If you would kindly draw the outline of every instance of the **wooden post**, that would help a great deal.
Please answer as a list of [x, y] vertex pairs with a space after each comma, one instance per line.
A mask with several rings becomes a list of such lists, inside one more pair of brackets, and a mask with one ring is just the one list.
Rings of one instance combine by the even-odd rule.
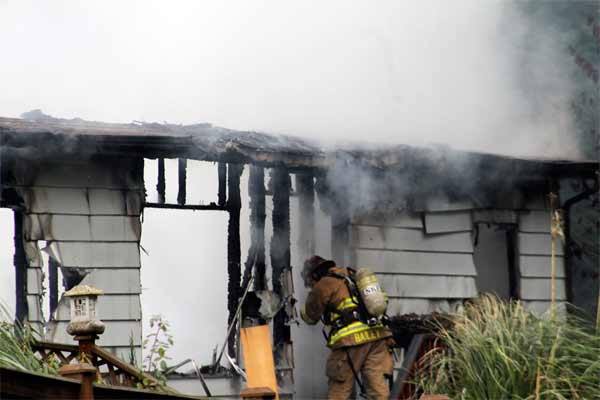
[[62, 376], [68, 378], [79, 380], [81, 384], [79, 396], [79, 400], [94, 400], [94, 395], [93, 384], [96, 378], [97, 372], [96, 368], [88, 363], [80, 363], [78, 364], [68, 364], [61, 367], [58, 372]]
[[186, 195], [187, 165], [187, 159], [178, 158], [178, 163], [178, 193], [177, 200], [178, 204], [183, 205], [186, 203]]
[[[291, 271], [290, 248], [290, 216], [289, 212], [290, 202], [291, 182], [288, 170], [284, 168], [276, 168], [272, 171], [271, 184], [273, 195], [273, 210], [272, 214], [273, 232], [270, 248], [270, 254], [272, 270], [272, 281], [273, 291], [286, 302], [294, 293]], [[289, 321], [291, 317], [288, 313], [288, 308], [285, 304], [274, 317], [273, 328], [273, 333], [275, 352], [275, 361], [278, 368], [280, 380], [280, 386], [287, 387], [293, 384], [293, 351]]]
[[220, 162], [218, 164], [218, 206], [225, 206], [227, 201], [226, 197], [227, 183], [227, 164]]
[[158, 158], [158, 168], [157, 185], [156, 185], [158, 196], [158, 203], [163, 204], [165, 203], [165, 192], [166, 188], [165, 175], [165, 163], [163, 158]]
[[[241, 207], [240, 184], [240, 178], [243, 171], [243, 165], [237, 164], [228, 164], [228, 198], [227, 205], [229, 213], [228, 232], [228, 265], [227, 269], [228, 273], [228, 309], [229, 313], [228, 318], [228, 325], [232, 322], [237, 310], [239, 299], [241, 295], [241, 260], [240, 237], [240, 213]], [[228, 347], [230, 354], [234, 354], [235, 350], [235, 334], [229, 337]]]
[[17, 321], [21, 323], [25, 322], [28, 318], [27, 287], [27, 269], [28, 265], [24, 249], [23, 232], [23, 212], [20, 210], [14, 210], [14, 247], [15, 251], [13, 260], [15, 271], [16, 303], [15, 317]]
[[267, 290], [266, 280], [265, 251], [265, 228], [266, 212], [265, 199], [264, 168], [256, 166], [250, 166], [249, 185], [248, 187], [250, 200], [250, 221], [251, 227], [250, 231], [251, 239], [251, 251], [255, 252], [256, 256], [255, 267], [254, 290]]
[[[289, 202], [291, 184], [289, 175], [286, 169], [282, 168], [278, 168], [272, 171], [273, 210], [272, 218], [273, 226], [273, 235], [271, 240], [270, 253], [272, 272], [272, 279], [273, 291], [278, 295], [284, 297], [282, 280], [284, 271], [290, 269], [290, 235]], [[274, 324], [274, 341], [275, 345], [284, 341], [289, 335], [289, 326], [286, 327], [285, 322], [286, 316], [283, 308], [275, 317]]]
[[96, 362], [95, 357], [93, 353], [93, 349], [95, 345], [95, 340], [99, 337], [95, 335], [84, 335], [82, 336], [75, 336], [74, 339], [78, 341], [79, 351], [79, 364], [69, 364], [65, 365], [59, 369], [59, 374], [62, 376], [76, 379], [81, 381], [81, 386], [79, 398], [81, 400], [94, 400], [93, 383], [95, 381], [98, 372], [95, 366]]

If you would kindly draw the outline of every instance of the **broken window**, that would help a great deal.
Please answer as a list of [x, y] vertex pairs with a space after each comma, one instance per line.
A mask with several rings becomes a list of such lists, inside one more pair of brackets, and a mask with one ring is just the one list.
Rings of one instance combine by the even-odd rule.
[[508, 224], [478, 223], [476, 233], [476, 240], [474, 252], [474, 261], [477, 272], [476, 282], [479, 293], [492, 293], [503, 299], [508, 299], [516, 297], [516, 281], [513, 256], [513, 245], [514, 227]]
[[[229, 213], [218, 209], [219, 179], [218, 164], [188, 160], [185, 164], [185, 189], [181, 187], [182, 163], [175, 159], [145, 160], [144, 175], [146, 194], [146, 206], [144, 210], [141, 257], [142, 265], [141, 269], [143, 322], [144, 337], [149, 333], [149, 319], [156, 314], [161, 314], [170, 324], [175, 344], [169, 351], [173, 364], [191, 357], [204, 364], [210, 364], [215, 347], [221, 347], [225, 338], [228, 317], [227, 302], [228, 279], [227, 270], [227, 234]], [[194, 211], [202, 210], [202, 206], [209, 206], [207, 211]]]

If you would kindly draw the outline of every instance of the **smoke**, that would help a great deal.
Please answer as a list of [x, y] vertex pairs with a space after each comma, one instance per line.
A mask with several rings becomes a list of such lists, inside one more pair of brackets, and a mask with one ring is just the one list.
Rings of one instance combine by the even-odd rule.
[[183, 123], [209, 122], [230, 128], [290, 134], [319, 139], [332, 144], [348, 141], [419, 144], [444, 143], [460, 148], [508, 154], [565, 157], [577, 156], [568, 104], [571, 91], [567, 70], [570, 61], [547, 27], [533, 26], [516, 12], [512, 3], [469, 1], [455, 2], [300, 2], [285, 5], [275, 2], [225, 4], [202, 2], [105, 2], [94, 4], [65, 1], [46, 3], [21, 1], [0, 3], [0, 44], [8, 56], [0, 66], [0, 74], [6, 78], [0, 103], [0, 115], [13, 116], [37, 107], [54, 116], [128, 122], [138, 120]]
[[[413, 2], [385, 1], [217, 2], [104, 1], [100, 2], [48, 1], [0, 1], [0, 47], [5, 55], [0, 64], [1, 77], [0, 116], [17, 116], [36, 107], [53, 116], [115, 122], [150, 121], [188, 124], [206, 122], [234, 129], [290, 134], [320, 140], [332, 147], [355, 141], [377, 144], [412, 144], [443, 143], [457, 148], [515, 155], [574, 157], [578, 155], [568, 103], [572, 88], [569, 79], [570, 60], [548, 26], [530, 24], [510, 3], [474, 0]], [[150, 211], [142, 239], [151, 256], [144, 256], [142, 272], [145, 293], [144, 316], [160, 312], [172, 321], [179, 347], [170, 354], [179, 361], [192, 353], [207, 362], [211, 346], [221, 341], [226, 329], [224, 225], [223, 215], [201, 220]], [[406, 174], [373, 178], [362, 170], [354, 172], [342, 165], [332, 170], [330, 180], [346, 188], [359, 181], [362, 186], [350, 200], [352, 209], [374, 208], [374, 201], [395, 197], [394, 207], [405, 208], [404, 200], [419, 184], [424, 191], [437, 183]], [[191, 318], [181, 304], [203, 308], [197, 317]], [[317, 218], [319, 236], [328, 234], [330, 226]], [[242, 245], [247, 247], [248, 227], [243, 224]], [[241, 222], [246, 225], [248, 203], [244, 201]], [[209, 193], [203, 184], [212, 177], [195, 181], [198, 187]], [[324, 256], [329, 238], [318, 241]], [[165, 246], [165, 237], [176, 244]], [[168, 276], [168, 267], [177, 273]]]

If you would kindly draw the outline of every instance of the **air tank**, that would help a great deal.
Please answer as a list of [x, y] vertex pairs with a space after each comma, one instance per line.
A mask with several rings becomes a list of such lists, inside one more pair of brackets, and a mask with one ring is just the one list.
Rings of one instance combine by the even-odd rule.
[[355, 280], [358, 291], [364, 305], [367, 311], [371, 316], [379, 318], [385, 314], [387, 307], [388, 300], [387, 295], [383, 290], [375, 274], [368, 268], [359, 268], [355, 274]]

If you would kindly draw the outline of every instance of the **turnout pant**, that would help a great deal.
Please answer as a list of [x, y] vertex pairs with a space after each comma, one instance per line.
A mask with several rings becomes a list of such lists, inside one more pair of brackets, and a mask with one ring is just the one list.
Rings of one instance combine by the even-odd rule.
[[383, 339], [376, 341], [344, 348], [334, 349], [328, 358], [326, 366], [326, 372], [328, 379], [328, 399], [335, 400], [345, 400], [350, 398], [356, 380], [349, 362], [352, 362], [355, 371], [359, 375], [367, 393], [368, 399], [389, 399], [389, 382], [385, 375], [391, 375], [393, 370], [393, 359], [388, 339]]

